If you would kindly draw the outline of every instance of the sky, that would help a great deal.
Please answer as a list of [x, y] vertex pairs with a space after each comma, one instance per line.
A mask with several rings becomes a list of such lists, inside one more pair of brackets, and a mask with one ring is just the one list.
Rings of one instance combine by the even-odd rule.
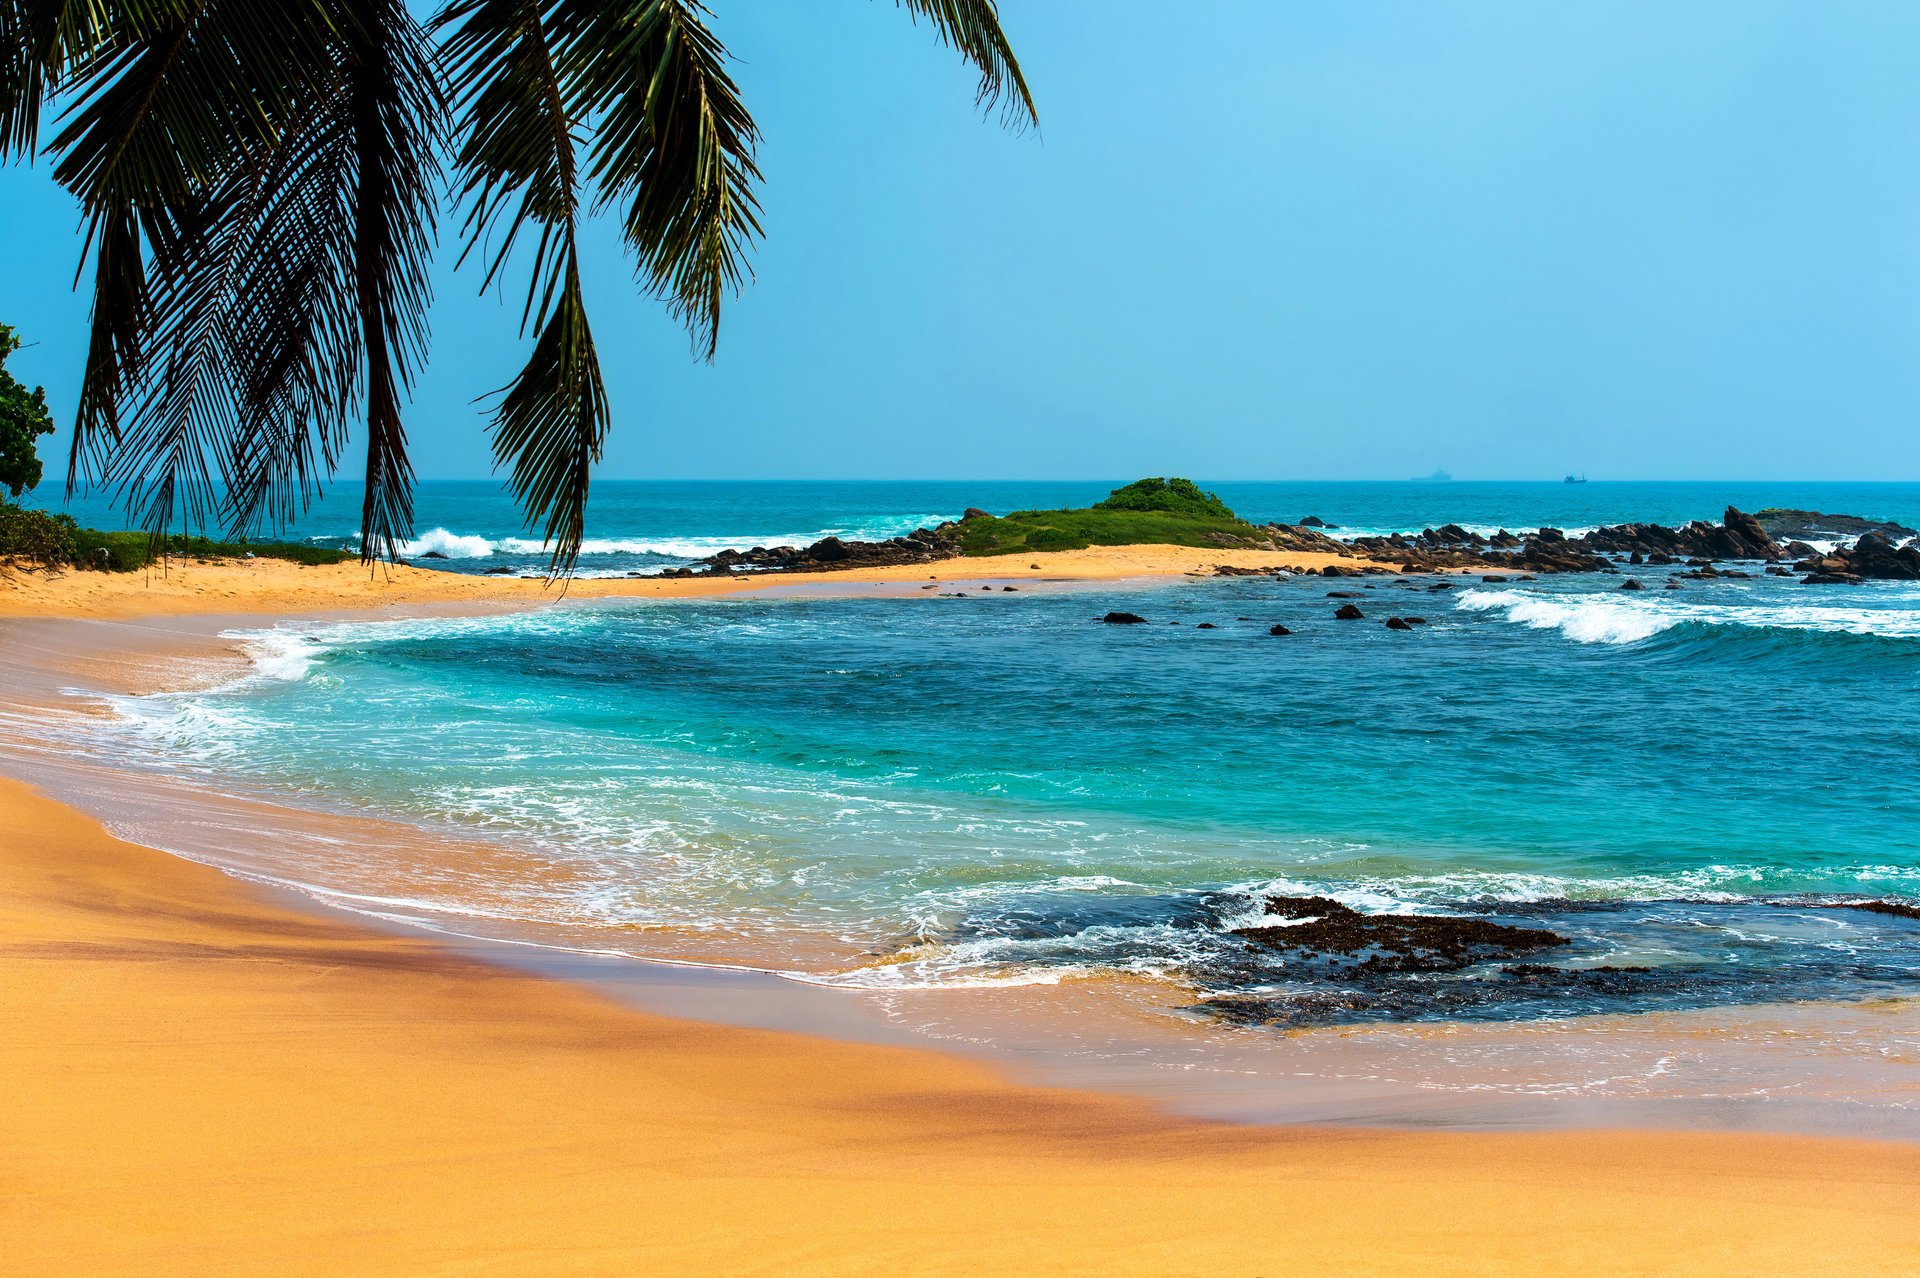
[[[885, 0], [709, 0], [747, 102], [761, 125], [764, 219], [753, 284], [726, 312], [717, 359], [697, 363], [685, 334], [637, 290], [610, 226], [588, 236], [589, 304], [615, 411], [601, 478], [1055, 478], [1173, 473], [1224, 479], [1398, 479], [1444, 467], [1457, 478], [1920, 479], [1920, 4], [1368, 0], [1000, 0], [1042, 117], [1038, 132], [1009, 133], [974, 107], [974, 78], [956, 56]], [[479, 478], [493, 473], [481, 397], [524, 361], [518, 286], [483, 295], [444, 225], [428, 366], [406, 416], [422, 477]], [[9, 365], [70, 415], [85, 346], [86, 299], [70, 289], [81, 249], [78, 214], [43, 162], [0, 170], [0, 316], [31, 342]]]

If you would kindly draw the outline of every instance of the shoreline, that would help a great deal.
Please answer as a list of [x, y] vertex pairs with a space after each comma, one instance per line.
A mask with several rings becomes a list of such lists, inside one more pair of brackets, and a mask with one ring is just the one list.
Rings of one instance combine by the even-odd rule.
[[0, 801], [18, 818], [0, 838], [8, 981], [0, 985], [8, 1156], [0, 1212], [13, 1273], [140, 1272], [167, 1254], [172, 1272], [239, 1272], [266, 1255], [285, 1273], [477, 1271], [566, 1274], [783, 1268], [839, 1273], [1029, 1273], [1037, 1259], [1066, 1274], [1341, 1272], [1532, 1273], [1549, 1266], [1591, 1268], [1602, 1244], [1611, 1273], [1801, 1273], [1811, 1257], [1839, 1273], [1904, 1273], [1920, 1235], [1910, 1204], [1920, 1181], [1920, 1148], [1904, 1144], [1753, 1135], [1620, 1132], [1498, 1134], [1233, 1127], [1159, 1115], [1135, 1100], [1010, 1084], [992, 1069], [937, 1053], [647, 1016], [578, 987], [481, 964], [431, 941], [370, 932], [281, 906], [216, 871], [111, 838], [87, 818], [7, 780]]
[[[1178, 1117], [1137, 1098], [1007, 1081], [1008, 1069], [944, 1051], [710, 1023], [692, 995], [680, 1020], [610, 1000], [607, 989], [476, 960], [479, 948], [351, 923], [196, 863], [109, 837], [90, 819], [6, 780], [0, 802], [23, 818], [1, 837], [7, 1023], [18, 1028], [0, 1056], [22, 1087], [0, 1106], [13, 1150], [4, 1174], [20, 1190], [0, 1212], [23, 1273], [146, 1267], [151, 1255], [195, 1255], [216, 1273], [271, 1253], [297, 1272], [415, 1272], [510, 1255], [514, 1273], [740, 1269], [743, 1255], [833, 1272], [1022, 1272], [1042, 1254], [1058, 1273], [1279, 1272], [1334, 1266], [1349, 1272], [1535, 1272], [1542, 1264], [1588, 1265], [1601, 1237], [1621, 1272], [1803, 1272], [1807, 1256], [1864, 1273], [1899, 1272], [1920, 1238], [1908, 1210], [1920, 1181], [1920, 1145], [1814, 1137], [1630, 1130], [1510, 1133], [1236, 1126]], [[177, 629], [139, 626], [153, 658], [129, 666], [107, 646], [80, 659], [121, 671], [129, 691], [169, 685], [189, 659]], [[492, 611], [501, 600], [416, 592], [383, 603], [413, 611]], [[285, 583], [248, 595], [218, 596], [235, 619], [284, 615]], [[214, 585], [202, 574], [164, 601], [174, 616], [201, 616]], [[1281, 1245], [1237, 1231], [1280, 1205], [1286, 1221]], [[844, 589], [816, 574], [765, 585]], [[1132, 562], [1102, 564], [1110, 579], [1140, 575]], [[1622, 1218], [1642, 1222], [1624, 1245], [1613, 1232]]]

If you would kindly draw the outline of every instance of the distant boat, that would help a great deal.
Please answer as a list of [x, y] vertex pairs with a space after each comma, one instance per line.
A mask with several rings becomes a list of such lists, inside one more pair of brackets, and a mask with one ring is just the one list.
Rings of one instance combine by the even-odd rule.
[[1588, 482], [1587, 478], [1584, 474], [1576, 475], [1570, 474], [1565, 476], [1563, 482], [1567, 484], [1583, 484]]
[[1443, 470], [1436, 470], [1428, 475], [1415, 477], [1409, 482], [1450, 482], [1453, 477]]

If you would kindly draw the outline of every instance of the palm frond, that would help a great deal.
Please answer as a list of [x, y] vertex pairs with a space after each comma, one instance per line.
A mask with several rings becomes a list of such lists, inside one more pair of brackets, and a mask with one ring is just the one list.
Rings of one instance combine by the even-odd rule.
[[1022, 71], [1000, 24], [996, 0], [895, 0], [917, 21], [924, 17], [935, 27], [944, 43], [957, 51], [981, 73], [975, 101], [986, 111], [1000, 106], [1003, 120], [1011, 127], [1021, 128], [1038, 124], [1037, 111]]
[[346, 91], [353, 120], [355, 177], [354, 224], [355, 293], [366, 379], [367, 450], [362, 550], [364, 558], [394, 558], [399, 542], [412, 533], [412, 477], [399, 401], [426, 349], [424, 318], [429, 298], [427, 272], [437, 191], [437, 153], [444, 107], [431, 71], [433, 59], [425, 34], [399, 0], [354, 0], [355, 20], [349, 34]]
[[486, 265], [483, 290], [498, 276], [526, 229], [533, 232], [533, 267], [521, 323], [538, 334], [527, 365], [497, 397], [492, 423], [496, 460], [511, 469], [509, 483], [530, 524], [543, 524], [555, 575], [571, 571], [579, 552], [592, 465], [599, 458], [609, 417], [598, 360], [585, 310], [578, 265], [577, 229], [581, 200], [574, 113], [558, 66], [543, 7], [532, 0], [456, 0], [435, 21], [451, 33], [444, 46], [453, 74], [462, 143], [455, 161], [462, 177], [460, 196], [467, 204], [465, 257], [496, 233], [499, 240]]
[[689, 329], [706, 359], [716, 353], [722, 302], [740, 291], [749, 276], [745, 258], [761, 232], [753, 187], [761, 178], [752, 156], [760, 135], [727, 70], [728, 52], [699, 19], [700, 6], [682, 0], [562, 0], [555, 13], [561, 69], [577, 111], [594, 121], [587, 174], [598, 189], [597, 208], [621, 203], [624, 234], [645, 283]]
[[577, 263], [569, 246], [558, 264], [561, 281], [526, 367], [501, 396], [493, 424], [496, 460], [511, 467], [509, 486], [524, 510], [543, 519], [543, 538], [553, 548], [548, 573], [557, 577], [573, 572], [583, 537], [591, 465], [598, 460], [610, 418], [605, 391], [582, 296]]

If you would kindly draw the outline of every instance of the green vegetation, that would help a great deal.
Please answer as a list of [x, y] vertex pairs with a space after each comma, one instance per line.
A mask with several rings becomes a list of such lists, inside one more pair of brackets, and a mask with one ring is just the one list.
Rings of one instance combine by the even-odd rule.
[[1152, 478], [1127, 485], [1089, 509], [1045, 511], [1017, 511], [1002, 517], [977, 517], [960, 524], [958, 532], [962, 554], [977, 556], [1083, 549], [1093, 545], [1130, 545], [1151, 544], [1214, 547], [1253, 535], [1255, 531], [1213, 495], [1203, 492], [1189, 480]]
[[37, 456], [37, 437], [52, 433], [54, 426], [47, 406], [44, 388], [29, 390], [5, 370], [7, 358], [22, 345], [12, 327], [0, 323], [0, 485], [16, 499], [39, 483], [43, 467]]
[[0, 566], [11, 562], [54, 571], [69, 568], [122, 572], [137, 571], [166, 556], [199, 559], [253, 557], [280, 559], [307, 566], [340, 563], [356, 557], [350, 552], [298, 543], [227, 541], [177, 534], [155, 539], [140, 531], [107, 532], [78, 526], [71, 516], [51, 514], [0, 500]]
[[1095, 504], [1093, 509], [1112, 511], [1163, 512], [1197, 518], [1234, 521], [1238, 518], [1216, 495], [1202, 491], [1193, 481], [1183, 478], [1164, 479], [1155, 477], [1139, 480], [1113, 491], [1107, 499]]

